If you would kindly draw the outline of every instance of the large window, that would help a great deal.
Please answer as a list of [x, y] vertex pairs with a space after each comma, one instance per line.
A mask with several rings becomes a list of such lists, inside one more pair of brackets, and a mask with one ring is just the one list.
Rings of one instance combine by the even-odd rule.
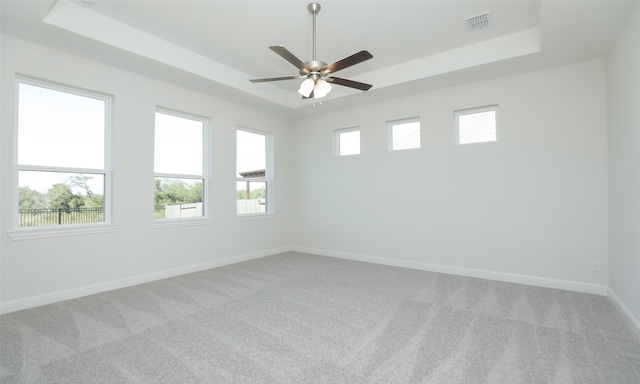
[[238, 215], [255, 214], [262, 214], [270, 212], [272, 204], [270, 200], [271, 180], [270, 161], [271, 157], [270, 148], [270, 137], [268, 134], [244, 129], [237, 129], [236, 156], [236, 211]]
[[17, 82], [18, 97], [17, 120], [17, 170], [18, 192], [16, 227], [52, 227], [110, 222], [109, 198], [109, 186], [110, 180], [108, 154], [110, 131], [111, 98], [107, 96], [18, 77]]
[[154, 197], [155, 219], [179, 219], [205, 216], [206, 159], [206, 144], [207, 132], [205, 119], [168, 110], [158, 110], [155, 115], [154, 164], [155, 188]]
[[344, 156], [360, 154], [360, 127], [354, 127], [352, 128], [348, 128], [336, 130], [334, 132], [335, 147], [335, 151], [337, 156]]
[[497, 141], [497, 105], [492, 106], [469, 109], [455, 111], [454, 115], [455, 117], [457, 144], [466, 144], [488, 142], [493, 142]]
[[394, 151], [420, 148], [420, 122], [419, 118], [412, 118], [387, 122], [389, 150]]

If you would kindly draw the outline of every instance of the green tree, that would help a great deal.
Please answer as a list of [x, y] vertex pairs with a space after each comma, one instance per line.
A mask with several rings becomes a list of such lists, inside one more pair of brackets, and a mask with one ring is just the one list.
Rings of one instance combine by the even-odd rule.
[[[250, 199], [266, 198], [266, 192], [265, 188], [258, 188], [260, 189], [256, 189], [250, 190]], [[240, 190], [237, 190], [237, 199], [246, 199], [246, 190], [242, 189], [238, 189]]]
[[156, 178], [155, 181], [155, 187], [154, 202], [156, 207], [163, 207], [166, 205], [180, 204], [202, 202], [203, 192], [203, 187], [202, 182], [191, 184], [189, 184], [179, 179]]
[[58, 183], [53, 185], [51, 189], [47, 193], [50, 203], [50, 208], [55, 209], [64, 209], [67, 213], [74, 209], [80, 208], [84, 206], [84, 201], [82, 196], [74, 195], [70, 186], [64, 183]]
[[42, 194], [34, 190], [27, 187], [19, 187], [19, 203], [18, 208], [19, 210], [34, 209], [38, 209], [43, 207]]
[[72, 187], [78, 187], [86, 191], [86, 195], [91, 199], [94, 195], [89, 185], [89, 180], [93, 180], [93, 176], [89, 176], [84, 174], [75, 175], [71, 176], [66, 179], [66, 183]]

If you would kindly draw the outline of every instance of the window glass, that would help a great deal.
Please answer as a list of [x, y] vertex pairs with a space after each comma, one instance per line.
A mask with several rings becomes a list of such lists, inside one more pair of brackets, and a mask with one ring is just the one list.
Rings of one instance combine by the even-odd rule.
[[497, 126], [496, 122], [497, 106], [487, 107], [455, 111], [457, 131], [458, 144], [465, 144], [497, 141]]
[[19, 83], [18, 137], [18, 163], [26, 165], [89, 168], [100, 169], [104, 167], [104, 147], [106, 100], [87, 97], [62, 91], [24, 83]]
[[394, 151], [401, 150], [420, 148], [420, 121], [417, 119], [410, 119], [401, 121], [389, 122], [388, 125], [390, 140], [390, 150]]
[[155, 148], [154, 165], [155, 178], [154, 193], [154, 219], [179, 219], [205, 216], [205, 196], [204, 157], [206, 121], [197, 117], [169, 111], [157, 111], [155, 117], [155, 135], [154, 144]]
[[336, 138], [337, 142], [337, 152], [338, 156], [356, 155], [360, 153], [360, 132], [359, 128], [349, 128], [335, 131]]
[[237, 134], [236, 169], [236, 210], [237, 214], [257, 214], [269, 212], [269, 206], [268, 191], [270, 187], [270, 173], [268, 161], [268, 135], [261, 133], [238, 129]]
[[155, 118], [155, 148], [154, 169], [156, 173], [184, 174], [185, 175], [203, 175], [203, 131], [204, 125], [203, 121], [195, 120], [183, 117], [176, 116], [161, 112], [157, 112]]
[[16, 227], [47, 227], [107, 222], [108, 218], [108, 170], [105, 155], [108, 142], [108, 129], [111, 99], [106, 96], [26, 79], [18, 79], [17, 148], [18, 203], [16, 221]]

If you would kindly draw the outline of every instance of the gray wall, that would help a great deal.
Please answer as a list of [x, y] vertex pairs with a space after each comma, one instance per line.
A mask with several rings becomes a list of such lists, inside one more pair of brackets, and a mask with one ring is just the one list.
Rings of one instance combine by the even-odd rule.
[[612, 48], [607, 59], [607, 78], [609, 133], [609, 170], [610, 216], [610, 252], [611, 264], [609, 278], [611, 288], [617, 298], [623, 302], [636, 319], [637, 325], [640, 329], [640, 44], [638, 38], [640, 34], [640, 6], [636, 6], [635, 10], [631, 15], [628, 23]]

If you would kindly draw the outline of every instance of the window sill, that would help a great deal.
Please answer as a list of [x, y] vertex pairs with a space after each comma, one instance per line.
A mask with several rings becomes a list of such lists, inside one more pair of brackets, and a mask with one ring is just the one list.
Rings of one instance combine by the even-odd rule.
[[274, 213], [262, 213], [260, 214], [243, 214], [237, 215], [237, 221], [247, 221], [266, 220], [272, 220], [276, 217]]
[[164, 219], [154, 220], [153, 227], [158, 229], [167, 228], [184, 227], [195, 226], [212, 225], [214, 220], [203, 218], [198, 218], [196, 219]]
[[84, 226], [76, 228], [51, 228], [51, 227], [35, 229], [20, 229], [9, 231], [7, 232], [9, 237], [14, 241], [56, 237], [71, 236], [94, 234], [109, 233], [115, 232], [116, 228], [116, 225], [102, 225], [98, 226]]

